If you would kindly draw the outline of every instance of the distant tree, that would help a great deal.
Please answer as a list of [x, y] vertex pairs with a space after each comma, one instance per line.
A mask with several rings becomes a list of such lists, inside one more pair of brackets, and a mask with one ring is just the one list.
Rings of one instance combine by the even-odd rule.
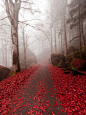
[[[81, 49], [82, 43], [81, 43], [83, 40], [83, 44], [85, 47], [85, 42], [83, 28], [83, 19], [86, 18], [86, 6], [85, 8], [86, 4], [86, 0], [75, 0], [77, 1], [72, 0], [68, 6], [69, 10], [70, 17], [69, 18], [67, 21], [67, 23], [71, 24], [70, 25], [70, 29], [72, 29], [76, 26], [77, 26], [79, 30], [78, 29], [79, 33], [77, 37], [81, 38], [79, 39], [80, 45], [80, 58], [81, 56]], [[76, 38], [75, 36], [73, 39], [72, 37], [72, 40]]]
[[[50, 4], [51, 8], [50, 6], [52, 21], [53, 19], [52, 24], [52, 29], [53, 27], [55, 31], [55, 27], [57, 32], [59, 35], [60, 30], [62, 30], [64, 34], [65, 47], [64, 50], [66, 56], [67, 54], [67, 41], [66, 28], [66, 14], [67, 0], [62, 0], [56, 1], [50, 0], [52, 2]], [[57, 38], [55, 34], [54, 38], [55, 36], [55, 43]], [[55, 44], [55, 50], [56, 48], [56, 42]]]

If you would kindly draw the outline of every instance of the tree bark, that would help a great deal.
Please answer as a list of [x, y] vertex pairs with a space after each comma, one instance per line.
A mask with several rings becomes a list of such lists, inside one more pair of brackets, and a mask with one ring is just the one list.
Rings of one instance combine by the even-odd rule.
[[20, 71], [19, 57], [19, 52], [18, 39], [18, 34], [17, 30], [18, 32], [18, 27], [15, 27], [15, 25], [11, 25], [11, 35], [13, 47], [13, 63], [14, 71]]

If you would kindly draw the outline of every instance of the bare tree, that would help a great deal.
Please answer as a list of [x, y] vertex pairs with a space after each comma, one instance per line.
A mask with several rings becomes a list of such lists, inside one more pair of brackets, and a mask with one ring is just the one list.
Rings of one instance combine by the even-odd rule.
[[16, 1], [10, 0], [5, 0], [4, 2], [6, 9], [7, 16], [10, 22], [11, 26], [11, 34], [13, 49], [13, 62], [14, 70], [16, 71], [20, 71], [19, 57], [19, 53], [18, 40], [18, 17], [21, 4], [21, 0], [14, 0]]

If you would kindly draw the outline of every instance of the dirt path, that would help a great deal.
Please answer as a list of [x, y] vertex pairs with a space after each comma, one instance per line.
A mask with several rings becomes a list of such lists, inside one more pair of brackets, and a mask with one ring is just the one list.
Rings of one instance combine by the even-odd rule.
[[55, 90], [53, 82], [51, 78], [50, 73], [47, 67], [48, 66], [42, 65], [44, 66], [40, 66], [28, 80], [26, 85], [25, 83], [24, 87], [23, 85], [19, 91], [11, 101], [9, 110], [10, 110], [9, 114], [8, 115], [37, 115], [66, 115], [66, 112], [65, 114], [64, 109], [61, 105], [60, 107], [60, 102], [58, 100], [58, 98], [57, 98], [55, 93], [54, 92]]

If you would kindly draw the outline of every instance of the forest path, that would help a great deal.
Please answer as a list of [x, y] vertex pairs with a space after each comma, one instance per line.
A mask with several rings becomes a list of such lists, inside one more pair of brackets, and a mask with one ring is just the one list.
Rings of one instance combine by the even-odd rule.
[[19, 91], [14, 97], [11, 101], [10, 108], [10, 113], [9, 111], [8, 115], [12, 114], [10, 115], [60, 115], [58, 114], [62, 115], [66, 115], [66, 114], [64, 111], [63, 113], [64, 109], [61, 105], [60, 107], [60, 103], [59, 101], [57, 96], [56, 98], [55, 90], [56, 90], [54, 86], [53, 81], [51, 78], [50, 72], [49, 71], [46, 65], [43, 65], [39, 67], [29, 79], [28, 78], [27, 84], [23, 85]]

